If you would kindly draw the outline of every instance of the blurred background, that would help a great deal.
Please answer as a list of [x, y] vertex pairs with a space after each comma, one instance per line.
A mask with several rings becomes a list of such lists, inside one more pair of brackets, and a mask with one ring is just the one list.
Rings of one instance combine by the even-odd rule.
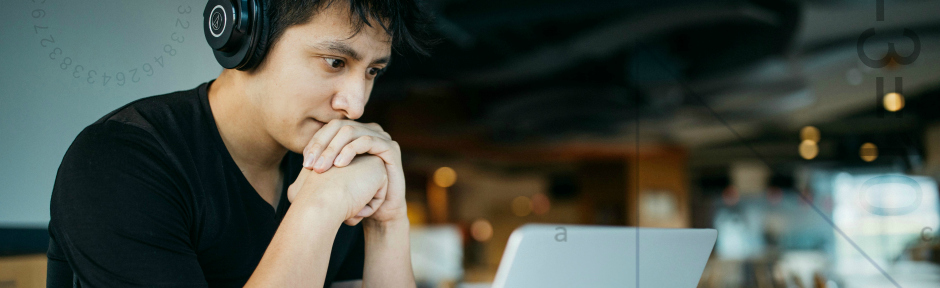
[[[407, 54], [396, 57], [386, 74], [378, 79], [362, 121], [380, 123], [402, 146], [412, 233], [413, 265], [421, 287], [483, 287], [492, 281], [511, 231], [525, 223], [549, 223], [718, 229], [718, 240], [698, 287], [937, 287], [940, 283], [940, 214], [937, 183], [940, 167], [940, 1], [811, 0], [667, 1], [552, 0], [522, 1], [427, 0], [424, 5], [436, 16], [435, 32], [440, 40], [430, 58]], [[102, 115], [136, 98], [191, 88], [216, 77], [220, 70], [204, 40], [199, 25], [205, 1], [183, 0], [150, 3], [101, 0], [76, 2], [20, 1], [1, 11], [4, 18], [0, 65], [0, 163], [0, 256], [0, 287], [41, 287], [47, 231], [49, 197], [58, 162], [79, 130]], [[99, 73], [127, 72], [139, 68], [137, 82], [128, 73], [105, 84]], [[96, 78], [84, 77], [94, 68]]]

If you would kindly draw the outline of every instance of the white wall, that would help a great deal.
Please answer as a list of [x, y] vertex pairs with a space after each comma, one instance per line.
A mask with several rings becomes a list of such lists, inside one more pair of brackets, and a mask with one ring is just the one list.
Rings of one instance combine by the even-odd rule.
[[[81, 1], [65, 0], [27, 0], [3, 1], [4, 8], [0, 10], [0, 129], [0, 227], [44, 227], [49, 221], [49, 201], [56, 171], [67, 148], [81, 129], [110, 111], [137, 98], [193, 88], [216, 77], [221, 70], [204, 39], [201, 23], [205, 0], [85, 0]], [[118, 86], [117, 72], [123, 72], [124, 86]], [[145, 63], [152, 67], [152, 76], [147, 76]], [[183, 36], [181, 44], [170, 39], [175, 36]], [[102, 83], [104, 74], [111, 77], [107, 84]], [[162, 56], [163, 68], [154, 58]], [[175, 49], [174, 57], [163, 50]], [[94, 84], [86, 83], [91, 72]], [[184, 12], [191, 7], [191, 13], [181, 15], [180, 8]], [[136, 77], [132, 78], [132, 69], [136, 69]], [[51, 38], [54, 42], [41, 40]]]

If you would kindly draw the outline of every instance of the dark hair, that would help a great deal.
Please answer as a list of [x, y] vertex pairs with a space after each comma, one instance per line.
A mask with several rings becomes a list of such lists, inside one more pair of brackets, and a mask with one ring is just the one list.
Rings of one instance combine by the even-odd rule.
[[432, 42], [429, 36], [430, 16], [422, 11], [415, 0], [345, 0], [341, 1], [333, 0], [269, 0], [267, 12], [270, 26], [267, 47], [273, 47], [288, 27], [307, 23], [321, 10], [339, 2], [348, 2], [352, 24], [355, 29], [354, 33], [359, 33], [365, 25], [371, 27], [375, 22], [391, 36], [393, 49], [400, 53], [403, 47], [425, 56], [429, 55], [427, 47]]

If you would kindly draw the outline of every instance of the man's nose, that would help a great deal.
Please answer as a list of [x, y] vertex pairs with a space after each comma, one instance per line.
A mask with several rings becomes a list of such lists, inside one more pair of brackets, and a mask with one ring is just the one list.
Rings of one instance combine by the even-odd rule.
[[331, 104], [332, 104], [334, 110], [341, 110], [348, 119], [354, 120], [360, 118], [364, 112], [364, 107], [368, 98], [366, 84], [367, 86], [366, 80], [361, 77], [347, 77], [339, 86]]

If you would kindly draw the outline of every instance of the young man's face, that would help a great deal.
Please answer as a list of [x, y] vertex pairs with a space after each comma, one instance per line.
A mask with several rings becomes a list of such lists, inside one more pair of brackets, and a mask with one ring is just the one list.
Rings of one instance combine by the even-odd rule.
[[293, 152], [300, 153], [324, 123], [341, 118], [356, 119], [361, 117], [373, 85], [376, 74], [388, 64], [391, 50], [390, 36], [373, 20], [371, 27], [365, 25], [361, 31], [353, 36], [354, 28], [350, 20], [350, 14], [344, 5], [332, 5], [318, 12], [308, 23], [289, 27], [268, 53], [262, 65], [250, 74], [248, 95], [262, 117], [263, 125], [271, 136], [282, 145]]

